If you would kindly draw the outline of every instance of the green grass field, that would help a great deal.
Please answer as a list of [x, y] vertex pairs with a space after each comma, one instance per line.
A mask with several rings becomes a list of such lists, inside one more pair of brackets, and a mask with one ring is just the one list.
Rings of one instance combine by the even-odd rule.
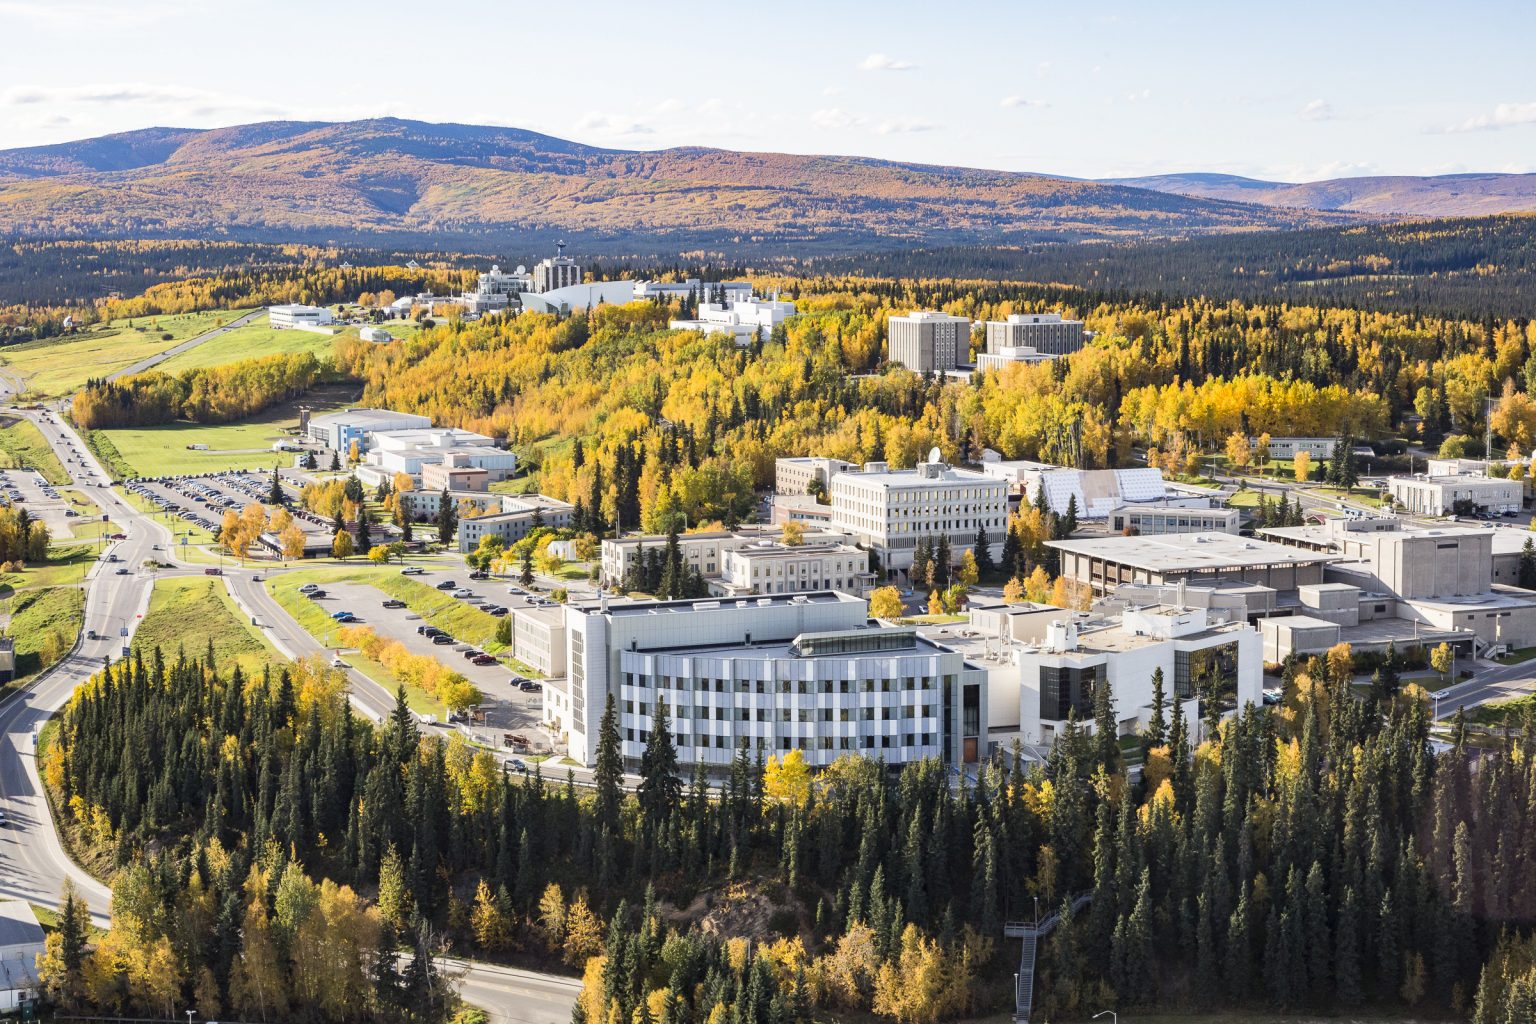
[[247, 675], [259, 674], [264, 665], [279, 666], [287, 661], [248, 621], [235, 604], [220, 580], [207, 577], [175, 577], [157, 580], [148, 610], [134, 637], [133, 647], [147, 653], [158, 646], [168, 661], [183, 649], [189, 657], [203, 657], [211, 644], [216, 664], [223, 668], [237, 663]]
[[0, 462], [6, 468], [35, 470], [53, 485], [63, 485], [69, 483], [70, 479], [58, 457], [34, 423], [23, 418], [0, 417]]
[[52, 636], [60, 654], [68, 651], [73, 645], [83, 625], [84, 592], [75, 586], [54, 586], [21, 590], [7, 600], [12, 615], [6, 633], [15, 639], [16, 675], [11, 686], [22, 685], [44, 668], [42, 655]]
[[[272, 442], [288, 437], [284, 431], [298, 427], [298, 404], [308, 404], [317, 416], [347, 404], [336, 395], [316, 394], [305, 400], [283, 403], [250, 418], [231, 424], [205, 425], [184, 422], [152, 427], [93, 430], [85, 439], [112, 472], [120, 477], [215, 473], [230, 470], [269, 470], [275, 465], [292, 465], [293, 454], [271, 451]], [[188, 449], [189, 444], [208, 444], [209, 451]]]
[[[354, 326], [341, 326], [332, 337], [300, 330], [274, 330], [269, 327], [266, 317], [261, 317], [251, 323], [222, 335], [164, 362], [159, 368], [171, 373], [216, 366], [270, 355], [310, 352], [320, 358], [327, 358], [333, 353], [335, 340], [357, 337], [361, 328]], [[421, 329], [412, 321], [394, 321], [381, 325], [397, 339], [409, 338]]]
[[5, 348], [0, 360], [5, 372], [26, 382], [29, 397], [59, 397], [79, 389], [89, 378], [104, 376], [162, 352], [194, 336], [235, 319], [249, 310], [214, 311], [114, 321], [110, 324], [93, 327], [65, 339], [51, 339]]
[[0, 597], [7, 596], [9, 592], [32, 588], [44, 588], [77, 585], [83, 581], [85, 574], [97, 558], [97, 549], [94, 543], [74, 543], [54, 544], [50, 550], [49, 561], [41, 565], [29, 565], [21, 571], [0, 574]]

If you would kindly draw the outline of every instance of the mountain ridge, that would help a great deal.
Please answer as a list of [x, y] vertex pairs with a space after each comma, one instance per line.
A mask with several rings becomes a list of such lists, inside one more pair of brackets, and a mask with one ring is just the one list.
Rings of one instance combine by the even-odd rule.
[[1246, 202], [1274, 207], [1360, 214], [1369, 217], [1457, 217], [1536, 212], [1536, 174], [1473, 172], [1426, 176], [1402, 175], [1374, 175], [1301, 182], [1270, 181], [1209, 172], [1186, 172], [1136, 177], [1094, 179], [1100, 182], [1206, 199]]
[[597, 249], [649, 244], [676, 246], [855, 248], [899, 244], [1007, 244], [1046, 240], [1104, 240], [1342, 224], [1362, 219], [1353, 214], [1290, 210], [1047, 175], [880, 160], [872, 157], [745, 152], [698, 147], [645, 151], [605, 149], [522, 129], [382, 118], [352, 122], [274, 121], [209, 129], [154, 128], [44, 147], [0, 151], [0, 233], [28, 237], [220, 237], [268, 240], [431, 238], [469, 239], [510, 232], [539, 236], [568, 235]]

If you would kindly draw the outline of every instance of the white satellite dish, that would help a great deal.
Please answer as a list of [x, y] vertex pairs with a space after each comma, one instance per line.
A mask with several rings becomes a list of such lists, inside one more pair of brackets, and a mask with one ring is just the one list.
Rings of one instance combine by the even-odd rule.
[[939, 447], [935, 446], [930, 451], [928, 461], [931, 464], [940, 464], [942, 461], [942, 456]]
[[518, 275], [522, 275], [526, 274], [526, 269], [524, 265], [518, 264], [515, 273]]

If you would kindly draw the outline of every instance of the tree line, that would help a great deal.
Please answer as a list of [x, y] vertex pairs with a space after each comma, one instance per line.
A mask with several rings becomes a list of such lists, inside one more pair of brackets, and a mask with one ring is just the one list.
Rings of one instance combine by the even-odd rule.
[[303, 394], [318, 382], [328, 367], [309, 352], [257, 357], [221, 366], [191, 369], [175, 375], [153, 370], [115, 380], [91, 379], [72, 401], [72, 417], [81, 429], [157, 426], [183, 419], [205, 424], [227, 423], [248, 417], [277, 403]]

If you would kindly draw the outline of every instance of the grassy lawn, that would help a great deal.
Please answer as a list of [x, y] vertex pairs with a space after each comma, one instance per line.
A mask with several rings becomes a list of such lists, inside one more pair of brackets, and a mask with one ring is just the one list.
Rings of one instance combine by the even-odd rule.
[[[422, 620], [488, 652], [495, 653], [504, 648], [495, 642], [497, 618], [412, 577], [400, 575], [399, 565], [383, 567], [360, 563], [352, 565], [336, 564], [284, 574], [276, 584], [267, 584], [280, 599], [283, 590], [297, 591], [298, 586], [312, 582], [322, 585], [343, 582], [371, 585], [390, 597], [405, 601], [411, 611], [421, 616]], [[314, 603], [301, 599], [304, 606], [314, 608]]]
[[63, 485], [70, 482], [70, 478], [56, 455], [39, 430], [31, 421], [18, 417], [0, 417], [0, 462], [8, 469], [17, 468], [37, 471], [49, 482], [55, 485]]
[[[334, 337], [298, 330], [276, 330], [269, 328], [266, 316], [261, 316], [249, 324], [235, 329], [165, 361], [157, 369], [174, 374], [189, 370], [206, 368], [265, 356], [309, 352], [321, 358], [330, 356], [333, 350]], [[350, 331], [355, 335], [357, 328]]]
[[40, 588], [79, 585], [83, 580], [85, 574], [96, 560], [96, 547], [92, 544], [67, 544], [56, 544], [50, 549], [49, 561], [41, 565], [29, 565], [24, 569], [16, 572], [0, 573], [0, 597], [10, 592], [30, 588]]
[[158, 646], [168, 661], [173, 659], [179, 649], [184, 649], [189, 657], [203, 657], [211, 645], [216, 664], [223, 668], [237, 663], [247, 676], [259, 674], [265, 665], [281, 666], [286, 660], [246, 618], [234, 603], [220, 579], [206, 577], [176, 577], [157, 580], [147, 611], [133, 639], [133, 648], [149, 652]]
[[[228, 470], [269, 470], [275, 465], [291, 466], [293, 454], [271, 451], [272, 442], [288, 437], [286, 431], [298, 427], [298, 404], [308, 404], [317, 415], [345, 405], [335, 394], [283, 403], [245, 420], [230, 424], [206, 425], [182, 422], [153, 427], [95, 430], [87, 433], [87, 442], [117, 476], [133, 476], [216, 473]], [[209, 450], [189, 450], [191, 444], [208, 444]]]
[[1516, 649], [1496, 659], [1500, 664], [1521, 664], [1536, 657], [1536, 647], [1528, 647], [1526, 648]]
[[1227, 500], [1227, 506], [1234, 508], [1258, 508], [1261, 492], [1253, 489], [1244, 489], [1232, 493]]
[[50, 636], [54, 636], [60, 655], [72, 647], [83, 625], [84, 592], [75, 586], [33, 587], [19, 592], [8, 599], [11, 617], [7, 633], [15, 639], [16, 677], [11, 686], [20, 686], [46, 667], [41, 656]]
[[30, 397], [59, 397], [79, 389], [87, 379], [106, 375], [160, 353], [196, 335], [238, 318], [245, 310], [204, 312], [120, 320], [90, 328], [66, 339], [50, 339], [6, 348], [0, 360], [7, 372], [26, 381]]

